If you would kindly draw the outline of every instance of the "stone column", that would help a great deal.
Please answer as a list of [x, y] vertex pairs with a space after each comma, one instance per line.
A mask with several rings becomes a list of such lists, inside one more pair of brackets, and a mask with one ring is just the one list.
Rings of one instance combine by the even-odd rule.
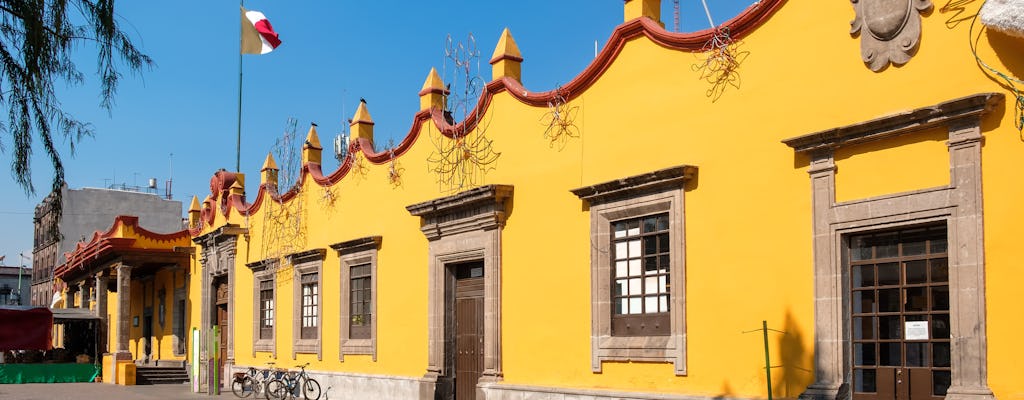
[[835, 178], [836, 168], [831, 148], [812, 153], [809, 171], [812, 187], [812, 215], [815, 282], [814, 291], [815, 334], [814, 340], [815, 366], [815, 381], [798, 398], [803, 399], [836, 399], [843, 383], [843, 357], [842, 334], [839, 322], [842, 314], [841, 273], [830, 251], [820, 251], [831, 247], [832, 235], [830, 231], [831, 214], [835, 199]]
[[82, 309], [88, 309], [88, 287], [87, 283], [88, 279], [85, 279], [78, 283], [77, 308]]
[[972, 118], [949, 126], [949, 146], [951, 169], [951, 180], [958, 203], [956, 213], [950, 221], [949, 265], [950, 295], [952, 383], [947, 392], [946, 399], [995, 399], [987, 383], [987, 356], [984, 242], [981, 161], [981, 147], [982, 137], [978, 118]]
[[107, 345], [107, 334], [110, 328], [108, 325], [107, 315], [108, 293], [107, 289], [108, 285], [108, 278], [103, 271], [95, 275], [96, 306], [95, 313], [99, 319], [98, 330], [97, 334], [99, 338], [98, 350], [102, 349], [104, 353], [109, 352]]
[[118, 316], [116, 335], [115, 358], [121, 360], [131, 360], [132, 356], [129, 349], [129, 342], [131, 322], [131, 313], [130, 309], [131, 297], [130, 289], [131, 285], [131, 265], [121, 264], [117, 266]]

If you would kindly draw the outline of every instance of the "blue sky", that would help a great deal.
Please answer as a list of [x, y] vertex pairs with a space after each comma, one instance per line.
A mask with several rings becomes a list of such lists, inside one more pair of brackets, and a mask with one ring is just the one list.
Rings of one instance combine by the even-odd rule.
[[[241, 171], [256, 180], [262, 161], [284, 130], [289, 116], [297, 119], [300, 136], [315, 122], [325, 149], [325, 171], [334, 171], [338, 162], [327, 156], [331, 140], [346, 127], [341, 122], [351, 117], [361, 97], [367, 100], [379, 145], [402, 140], [419, 106], [417, 93], [431, 67], [443, 70], [445, 37], [462, 40], [472, 32], [480, 51], [481, 77], [490, 80], [489, 58], [502, 30], [508, 26], [523, 55], [523, 85], [532, 91], [548, 91], [574, 78], [593, 60], [595, 41], [601, 49], [615, 27], [623, 22], [623, 0], [529, 0], [348, 1], [326, 0], [293, 1], [249, 0], [245, 7], [265, 13], [284, 43], [269, 55], [244, 55]], [[96, 187], [118, 184], [145, 186], [148, 178], [157, 178], [161, 192], [166, 180], [173, 178], [173, 197], [187, 207], [192, 195], [207, 196], [210, 177], [218, 168], [235, 169], [238, 80], [238, 40], [240, 17], [236, 1], [181, 0], [171, 3], [144, 1], [121, 1], [116, 4], [122, 27], [157, 65], [139, 75], [125, 74], [112, 113], [99, 108], [98, 90], [93, 78], [86, 85], [60, 89], [64, 109], [95, 126], [96, 136], [79, 142], [73, 158], [65, 141], [57, 141], [65, 162], [67, 180], [71, 188]], [[35, 149], [32, 178], [38, 193], [28, 197], [7, 174], [0, 177], [0, 217], [6, 223], [0, 233], [0, 256], [6, 255], [5, 265], [20, 264], [19, 253], [31, 256], [33, 207], [46, 195], [53, 172], [40, 149]], [[699, 0], [680, 0], [680, 31], [689, 32], [710, 27]], [[707, 0], [714, 21], [719, 24], [747, 8], [755, 0]], [[88, 76], [94, 75], [94, 50], [83, 45], [76, 57], [80, 69]], [[668, 30], [674, 30], [672, 0], [664, 0], [662, 18]], [[0, 154], [0, 168], [10, 171], [10, 150]], [[0, 141], [8, 147], [11, 139], [5, 136]]]

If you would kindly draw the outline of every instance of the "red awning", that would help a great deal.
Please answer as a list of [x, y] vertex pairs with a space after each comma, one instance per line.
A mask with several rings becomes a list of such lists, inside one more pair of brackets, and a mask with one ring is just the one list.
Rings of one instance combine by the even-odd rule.
[[27, 307], [1, 307], [0, 312], [0, 351], [15, 350], [50, 350], [52, 343], [52, 337], [53, 315], [49, 309], [38, 307], [33, 308]]

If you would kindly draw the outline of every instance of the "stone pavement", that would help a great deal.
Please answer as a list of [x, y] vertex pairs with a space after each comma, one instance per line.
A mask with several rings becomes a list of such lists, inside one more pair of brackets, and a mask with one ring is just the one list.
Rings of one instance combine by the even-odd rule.
[[140, 400], [173, 399], [221, 399], [236, 398], [229, 389], [220, 396], [209, 396], [204, 393], [191, 393], [189, 384], [124, 386], [101, 383], [56, 383], [44, 384], [35, 383], [31, 384], [0, 384], [0, 400], [90, 400], [94, 399], [105, 400], [119, 400], [123, 399]]

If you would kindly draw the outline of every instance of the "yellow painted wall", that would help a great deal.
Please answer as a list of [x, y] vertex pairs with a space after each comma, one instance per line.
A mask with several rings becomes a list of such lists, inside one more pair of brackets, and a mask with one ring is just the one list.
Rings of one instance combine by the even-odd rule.
[[[632, 39], [600, 79], [571, 103], [580, 108], [576, 123], [582, 135], [560, 148], [550, 146], [538, 121], [548, 109], [524, 105], [505, 92], [497, 94], [487, 114], [487, 135], [502, 155], [481, 183], [514, 184], [513, 209], [502, 235], [504, 380], [511, 384], [667, 392], [718, 396], [765, 397], [761, 335], [742, 332], [759, 328], [762, 320], [787, 334], [770, 336], [771, 357], [785, 366], [772, 372], [776, 396], [796, 397], [813, 379], [814, 305], [808, 160], [781, 143], [783, 139], [864, 121], [981, 92], [1007, 93], [979, 70], [967, 46], [968, 24], [946, 27], [947, 15], [936, 10], [923, 18], [922, 46], [908, 64], [873, 73], [861, 63], [859, 38], [848, 33], [853, 11], [848, 2], [804, 2], [789, 1], [741, 45], [749, 54], [740, 67], [741, 88], [729, 87], [716, 102], [704, 96], [708, 86], [690, 67], [700, 59], [694, 54], [667, 49], [644, 38]], [[276, 302], [278, 366], [311, 361], [315, 370], [421, 377], [427, 366], [427, 241], [404, 206], [444, 196], [426, 165], [437, 129], [427, 123], [411, 150], [399, 158], [403, 184], [396, 188], [387, 183], [387, 166], [368, 165], [365, 175], [353, 173], [331, 188], [334, 204], [322, 200], [324, 189], [308, 180], [303, 188], [305, 249], [328, 248], [322, 278], [323, 361], [307, 354], [291, 361], [292, 280], [290, 267], [281, 269]], [[590, 271], [589, 214], [570, 189], [682, 164], [699, 166], [698, 177], [685, 192], [687, 376], [678, 377], [667, 363], [605, 363], [602, 374], [590, 370]], [[1016, 362], [1024, 353], [1014, 340], [1024, 327], [1018, 316], [1015, 283], [1022, 279], [1014, 242], [1024, 234], [1019, 200], [1024, 195], [1019, 170], [1024, 144], [1013, 126], [1013, 110], [1004, 104], [982, 123], [988, 325], [989, 384], [999, 398], [1024, 397]], [[838, 152], [837, 198], [843, 201], [949, 184], [948, 155], [941, 131], [926, 131], [904, 138], [852, 147]], [[355, 355], [338, 362], [339, 305], [338, 258], [330, 244], [372, 235], [384, 237], [378, 258], [377, 360]], [[240, 236], [235, 270], [235, 360], [238, 365], [263, 365], [270, 353], [252, 354], [252, 273], [244, 265], [276, 254], [261, 243], [266, 203], [260, 213], [244, 218], [234, 211], [227, 220], [220, 213], [203, 234], [227, 222], [249, 228], [250, 236]], [[999, 69], [1024, 72], [1024, 57], [1017, 51], [1024, 43], [994, 33], [981, 36], [981, 56]], [[198, 321], [199, 278], [191, 284], [192, 324]], [[251, 197], [258, 182], [250, 178]]]

